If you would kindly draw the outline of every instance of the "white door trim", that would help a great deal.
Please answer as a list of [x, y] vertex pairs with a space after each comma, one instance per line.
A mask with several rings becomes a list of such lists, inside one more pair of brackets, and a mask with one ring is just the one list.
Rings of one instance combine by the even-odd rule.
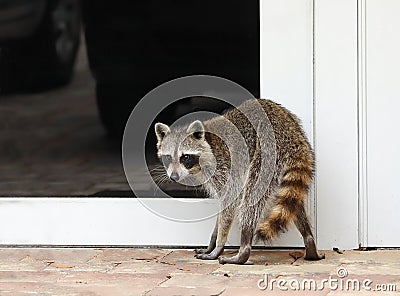
[[[60, 198], [0, 198], [0, 246], [93, 246], [190, 246], [207, 246], [214, 226], [216, 217], [212, 215], [218, 207], [218, 201], [213, 199], [157, 198], [147, 198], [145, 207], [138, 198], [72, 198], [68, 197]], [[150, 211], [147, 207], [154, 208], [162, 208], [164, 212], [179, 213], [185, 214], [193, 210], [193, 203], [195, 203], [196, 214], [204, 217], [213, 216], [210, 218], [192, 222], [179, 222], [167, 219]], [[293, 231], [294, 235], [284, 236], [274, 241], [273, 246], [279, 247], [294, 246], [301, 237]], [[227, 246], [238, 246], [240, 242], [238, 226], [234, 225], [228, 238]]]
[[367, 98], [366, 65], [366, 0], [357, 0], [358, 12], [357, 10], [358, 20], [357, 26], [358, 34], [358, 113], [359, 149], [358, 153], [359, 171], [359, 208], [358, 212], [359, 218], [358, 224], [359, 230], [359, 244], [362, 246], [368, 246], [368, 205], [367, 170]]
[[357, 104], [358, 86], [357, 63], [357, 1], [339, 0], [332, 1], [321, 0], [314, 2], [314, 85], [315, 93], [314, 103], [315, 110], [314, 114], [316, 169], [317, 214], [318, 226], [317, 230], [320, 248], [329, 249], [336, 247], [347, 249], [357, 248], [358, 242], [358, 139]]

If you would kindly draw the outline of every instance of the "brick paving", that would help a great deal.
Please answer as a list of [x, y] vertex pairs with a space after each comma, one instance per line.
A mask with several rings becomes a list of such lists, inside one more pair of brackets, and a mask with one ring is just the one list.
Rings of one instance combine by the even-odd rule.
[[[326, 257], [325, 261], [311, 262], [295, 258], [300, 251], [276, 251], [254, 250], [248, 263], [242, 266], [234, 265], [221, 265], [216, 261], [203, 261], [194, 258], [192, 250], [130, 249], [96, 249], [92, 248], [54, 249], [0, 249], [0, 295], [25, 295], [29, 294], [48, 295], [264, 295], [268, 294], [279, 295], [289, 295], [293, 293], [300, 295], [353, 295], [355, 291], [347, 291], [339, 289], [331, 290], [327, 286], [322, 290], [291, 291], [287, 283], [286, 290], [278, 288], [275, 281], [274, 290], [270, 290], [271, 284], [263, 291], [256, 284], [267, 276], [268, 282], [281, 280], [289, 282], [291, 281], [314, 280], [319, 283], [330, 276], [334, 279], [339, 279], [337, 272], [338, 268], [345, 268], [348, 274], [344, 279], [354, 279], [361, 282], [367, 279], [372, 281], [371, 288], [375, 289], [377, 284], [389, 284], [396, 285], [397, 291], [384, 292], [360, 290], [356, 295], [391, 295], [398, 294], [400, 289], [400, 250], [359, 251], [346, 251], [342, 254], [332, 251], [325, 251]], [[228, 250], [225, 255], [230, 256], [234, 251]], [[263, 287], [264, 281], [259, 285]]]

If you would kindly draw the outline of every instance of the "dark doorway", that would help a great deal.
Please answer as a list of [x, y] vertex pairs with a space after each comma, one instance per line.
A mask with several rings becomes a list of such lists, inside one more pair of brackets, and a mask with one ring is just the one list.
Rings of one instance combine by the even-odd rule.
[[175, 78], [191, 75], [214, 75], [231, 80], [241, 85], [258, 97], [260, 92], [259, 77], [259, 1], [222, 0], [216, 1], [212, 0], [194, 1], [182, 0], [176, 1], [168, 0], [158, 1], [83, 1], [83, 12], [90, 65], [97, 82], [97, 98], [102, 120], [110, 133], [120, 135], [125, 125], [126, 120], [134, 106], [147, 92], [161, 84]]

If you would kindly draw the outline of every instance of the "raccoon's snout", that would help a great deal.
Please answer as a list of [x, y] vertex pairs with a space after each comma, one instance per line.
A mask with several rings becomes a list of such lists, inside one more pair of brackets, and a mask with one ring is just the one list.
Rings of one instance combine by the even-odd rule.
[[177, 172], [172, 172], [170, 176], [170, 179], [173, 181], [177, 182], [179, 180], [179, 176]]

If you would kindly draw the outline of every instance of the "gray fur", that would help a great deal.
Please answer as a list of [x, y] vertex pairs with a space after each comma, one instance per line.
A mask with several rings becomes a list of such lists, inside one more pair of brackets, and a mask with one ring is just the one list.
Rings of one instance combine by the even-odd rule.
[[[221, 202], [221, 208], [208, 250], [196, 250], [199, 259], [216, 259], [222, 254], [234, 216], [238, 217], [241, 234], [241, 245], [238, 255], [231, 258], [220, 258], [220, 263], [231, 263], [244, 264], [249, 257], [252, 241], [256, 234], [266, 239], [270, 239], [281, 230], [285, 229], [289, 220], [294, 220], [304, 238], [309, 259], [317, 260], [324, 257], [317, 252], [308, 219], [305, 214], [303, 202], [304, 196], [312, 176], [313, 164], [313, 154], [298, 119], [286, 109], [269, 100], [248, 100], [225, 114], [203, 122], [195, 121], [187, 127], [171, 127], [161, 124], [156, 124], [158, 156], [170, 155], [172, 160], [166, 168], [168, 176], [179, 175], [179, 182], [189, 185], [201, 185], [211, 198], [218, 198]], [[181, 157], [186, 154], [199, 155], [199, 165], [189, 169], [182, 165]], [[298, 196], [293, 199], [293, 194], [298, 192]]]

